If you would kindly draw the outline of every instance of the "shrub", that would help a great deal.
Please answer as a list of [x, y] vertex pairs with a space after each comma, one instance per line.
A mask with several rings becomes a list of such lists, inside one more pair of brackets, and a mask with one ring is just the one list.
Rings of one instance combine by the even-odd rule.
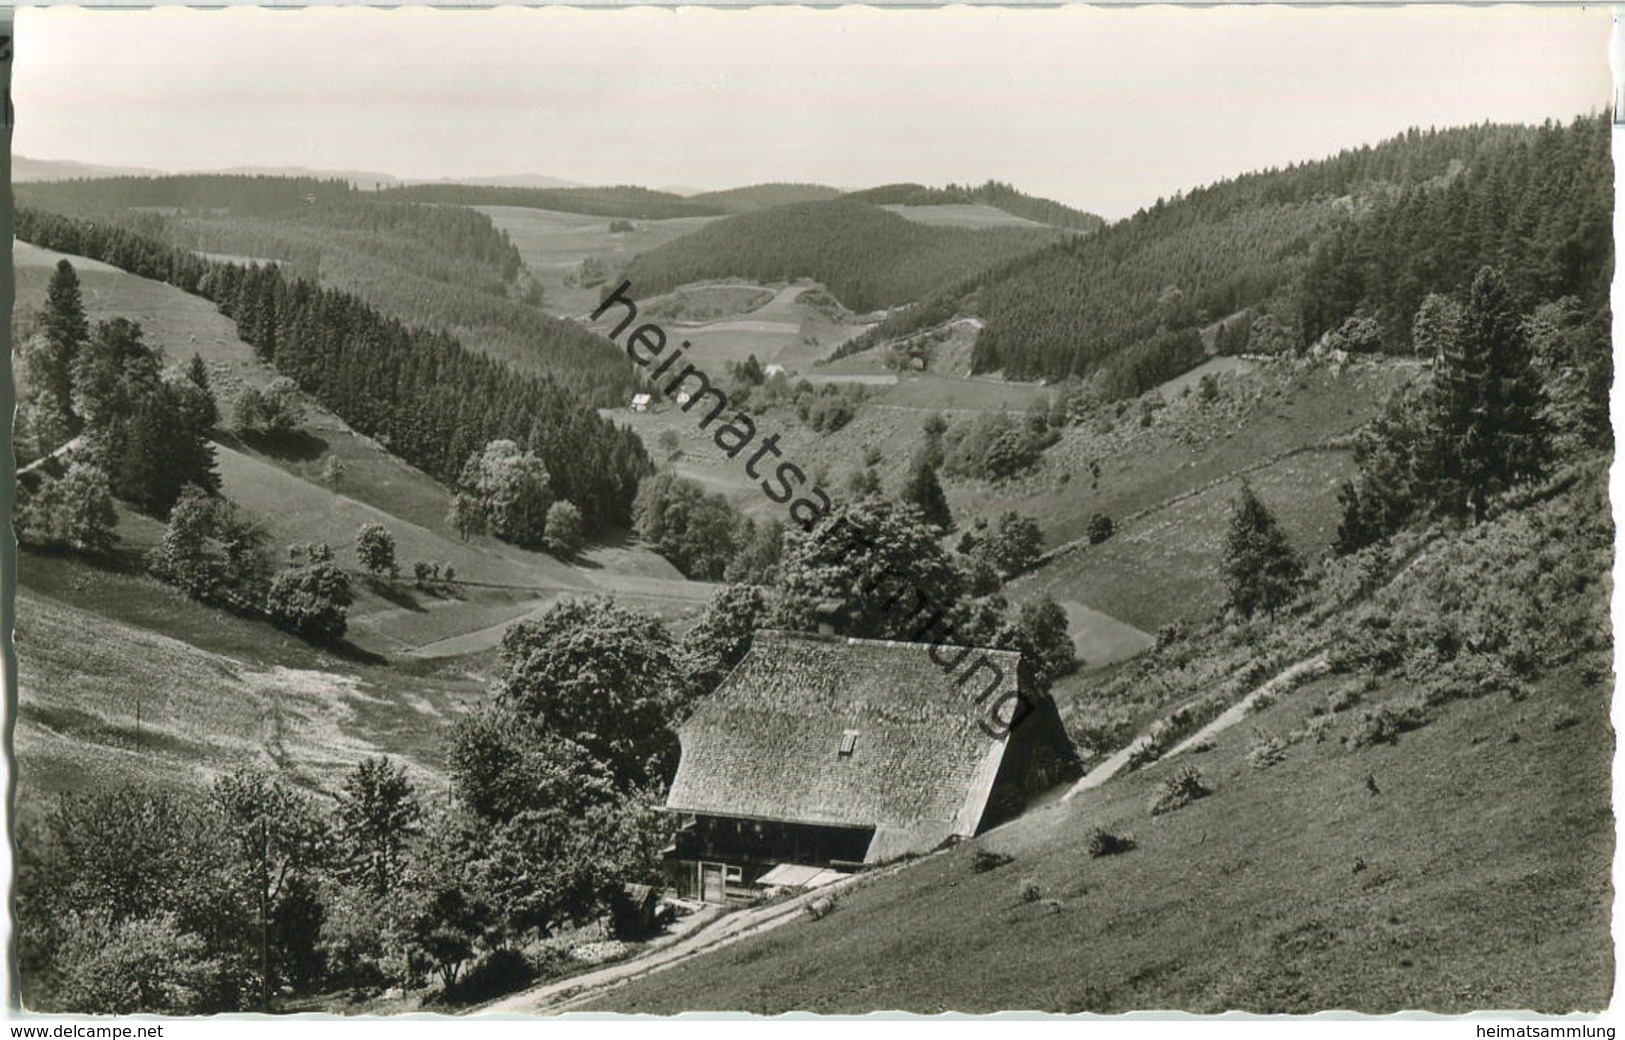
[[1103, 513], [1097, 512], [1090, 516], [1087, 527], [1087, 535], [1091, 545], [1100, 544], [1112, 537], [1115, 530], [1115, 525], [1111, 517]]
[[1359, 684], [1350, 682], [1342, 685], [1333, 690], [1327, 695], [1326, 706], [1326, 714], [1335, 714], [1358, 705], [1363, 697]]
[[413, 570], [414, 582], [419, 589], [427, 589], [438, 583], [440, 576], [440, 569], [438, 564], [432, 561], [418, 560], [413, 563]]
[[215, 988], [211, 978], [220, 973], [220, 965], [207, 957], [202, 940], [197, 935], [180, 930], [172, 916], [130, 919], [119, 923], [72, 914], [66, 923], [64, 943], [56, 955], [59, 975], [53, 1010], [97, 1014], [192, 1014], [221, 1009], [210, 1006], [208, 994]]
[[242, 432], [276, 438], [285, 437], [293, 433], [305, 421], [306, 413], [296, 384], [288, 377], [277, 377], [264, 392], [251, 386], [243, 391], [236, 404], [235, 425]]
[[347, 609], [353, 600], [348, 575], [334, 564], [332, 550], [324, 542], [301, 548], [309, 562], [284, 568], [272, 578], [266, 597], [265, 610], [274, 622], [304, 637], [320, 641], [333, 641], [343, 636], [347, 626]]
[[990, 871], [1014, 861], [1012, 856], [986, 849], [978, 849], [973, 859], [972, 868], [975, 873], [982, 873]]
[[837, 897], [833, 894], [828, 894], [813, 900], [806, 905], [806, 912], [814, 920], [821, 919], [834, 911], [837, 906]]
[[548, 511], [544, 527], [544, 541], [549, 551], [564, 559], [572, 558], [580, 551], [584, 543], [582, 516], [578, 508], [568, 501], [560, 501]]
[[561, 976], [579, 963], [570, 953], [568, 949], [558, 944], [557, 940], [541, 940], [527, 944], [523, 950], [525, 958], [529, 963], [535, 980], [544, 980]]
[[1256, 729], [1254, 740], [1250, 746], [1247, 755], [1248, 764], [1255, 769], [1267, 769], [1283, 761], [1286, 756], [1287, 742], [1279, 736]]
[[1162, 788], [1154, 797], [1151, 807], [1151, 815], [1155, 816], [1178, 810], [1211, 793], [1210, 789], [1203, 784], [1199, 770], [1191, 766], [1185, 766], [1172, 776], [1165, 778]]
[[1022, 878], [1018, 884], [1021, 900], [1028, 903], [1036, 902], [1042, 898], [1042, 889], [1034, 878]]
[[1091, 858], [1120, 854], [1136, 848], [1135, 839], [1130, 835], [1115, 835], [1098, 826], [1093, 828], [1087, 840], [1087, 851]]
[[535, 969], [520, 950], [510, 947], [500, 947], [486, 953], [470, 966], [459, 981], [445, 993], [445, 1000], [451, 1004], [471, 1004], [493, 999], [520, 990], [536, 978]]
[[1401, 733], [1419, 728], [1427, 722], [1426, 709], [1422, 703], [1387, 704], [1361, 713], [1358, 728], [1353, 737], [1353, 745], [1358, 748], [1383, 743], [1394, 743]]

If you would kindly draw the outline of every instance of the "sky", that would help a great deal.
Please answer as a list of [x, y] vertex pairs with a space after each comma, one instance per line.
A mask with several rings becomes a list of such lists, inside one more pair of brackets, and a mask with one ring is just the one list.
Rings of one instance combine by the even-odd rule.
[[463, 9], [146, 10], [22, 9], [16, 15], [14, 154], [186, 171], [249, 165], [378, 171], [413, 178], [540, 173], [577, 181], [717, 189], [767, 181], [810, 181], [852, 188], [900, 181], [978, 183], [991, 178], [1116, 219], [1171, 193], [1258, 168], [1321, 157], [1416, 126], [1571, 118], [1608, 104], [1610, 16], [1605, 8], [1324, 8], [798, 9]]

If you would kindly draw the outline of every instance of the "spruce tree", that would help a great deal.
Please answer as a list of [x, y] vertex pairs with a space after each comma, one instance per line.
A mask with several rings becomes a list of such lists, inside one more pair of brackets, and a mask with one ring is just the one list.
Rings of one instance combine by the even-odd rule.
[[31, 355], [30, 375], [42, 384], [34, 388], [44, 400], [51, 402], [56, 414], [51, 418], [76, 433], [80, 423], [69, 406], [72, 399], [73, 371], [76, 357], [89, 337], [89, 327], [83, 306], [79, 280], [71, 263], [65, 259], [59, 261], [48, 285], [45, 306], [38, 316], [46, 338], [44, 349]]
[[1238, 498], [1233, 504], [1224, 563], [1228, 595], [1227, 606], [1249, 619], [1262, 609], [1273, 620], [1276, 610], [1292, 601], [1302, 581], [1303, 567], [1302, 561], [1285, 536], [1272, 512], [1257, 496], [1249, 484], [1244, 483]]
[[1490, 497], [1520, 481], [1540, 475], [1547, 441], [1540, 414], [1543, 404], [1541, 388], [1527, 348], [1526, 337], [1501, 273], [1486, 266], [1474, 277], [1458, 333], [1442, 337], [1435, 375], [1434, 406], [1437, 469], [1441, 484], [1441, 504], [1448, 512], [1470, 512], [1475, 522], [1485, 518]]
[[952, 519], [947, 500], [929, 456], [922, 453], [915, 456], [901, 491], [902, 500], [919, 508], [927, 522], [942, 531], [949, 531], [952, 526]]

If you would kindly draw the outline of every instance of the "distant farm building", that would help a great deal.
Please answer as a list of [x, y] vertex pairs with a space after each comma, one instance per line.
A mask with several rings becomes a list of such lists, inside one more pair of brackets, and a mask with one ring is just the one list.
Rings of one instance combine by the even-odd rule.
[[1010, 731], [989, 725], [988, 706], [1022, 692], [1020, 654], [1010, 651], [933, 647], [921, 644], [759, 631], [746, 656], [680, 729], [681, 759], [665, 808], [683, 820], [665, 859], [668, 878], [681, 897], [714, 902], [755, 896], [767, 887], [813, 888], [864, 866], [935, 849], [951, 839], [967, 837], [1020, 810], [1031, 795], [1079, 772], [1076, 758], [1051, 698], [1031, 695], [1030, 708]]
[[631, 400], [631, 409], [636, 412], [644, 412], [648, 410], [651, 402], [651, 394], [647, 393], [639, 393], [634, 395]]

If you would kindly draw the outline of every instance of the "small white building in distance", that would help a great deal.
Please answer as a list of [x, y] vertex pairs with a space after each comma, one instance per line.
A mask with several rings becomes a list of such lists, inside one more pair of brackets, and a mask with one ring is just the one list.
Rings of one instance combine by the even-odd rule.
[[648, 393], [639, 393], [634, 395], [631, 400], [631, 409], [635, 412], [643, 412], [647, 411], [651, 401], [651, 395]]

